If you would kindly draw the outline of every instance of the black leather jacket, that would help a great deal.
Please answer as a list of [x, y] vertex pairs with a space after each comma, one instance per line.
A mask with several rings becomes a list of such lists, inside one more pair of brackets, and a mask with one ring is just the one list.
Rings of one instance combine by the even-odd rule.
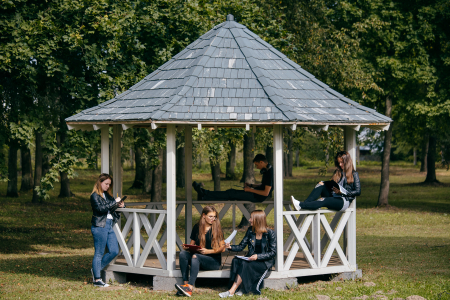
[[355, 197], [361, 195], [361, 186], [359, 177], [358, 172], [354, 171], [353, 174], [353, 178], [354, 180], [352, 184], [347, 183], [347, 180], [345, 176], [344, 177], [343, 187], [348, 191], [348, 194], [344, 197], [349, 201], [351, 201], [355, 199]]
[[115, 199], [107, 193], [105, 193], [106, 200], [95, 192], [91, 194], [90, 198], [93, 214], [91, 221], [91, 224], [96, 227], [105, 227], [106, 224], [107, 214], [109, 210], [113, 218], [113, 225], [118, 221], [120, 217], [119, 213], [115, 211], [118, 207], [118, 203], [116, 203]]
[[[263, 233], [262, 238], [262, 253], [257, 255], [257, 261], [264, 261], [264, 262], [269, 270], [275, 264], [276, 248], [276, 235], [274, 231], [269, 228], [267, 233]], [[242, 240], [239, 245], [231, 245], [230, 251], [238, 252], [242, 251], [248, 245], [248, 251], [246, 255], [248, 257], [252, 256], [255, 252], [256, 234], [252, 232], [252, 227], [250, 226], [247, 231], [246, 234]]]

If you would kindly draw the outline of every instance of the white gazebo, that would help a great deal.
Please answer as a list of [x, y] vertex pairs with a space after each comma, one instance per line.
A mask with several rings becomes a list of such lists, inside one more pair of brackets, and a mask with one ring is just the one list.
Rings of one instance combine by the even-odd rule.
[[[109, 174], [109, 127], [113, 127], [113, 161], [114, 195], [122, 193], [121, 139], [122, 131], [134, 127], [144, 127], [151, 131], [157, 128], [166, 128], [167, 140], [167, 198], [165, 202], [128, 203], [128, 208], [118, 210], [126, 219], [125, 225], [116, 224], [114, 228], [121, 250], [119, 256], [106, 268], [118, 277], [127, 273], [153, 275], [154, 289], [172, 289], [176, 280], [181, 280], [181, 273], [177, 266], [177, 247], [180, 251], [182, 242], [176, 231], [176, 219], [185, 207], [185, 242], [189, 244], [189, 238], [192, 227], [192, 207], [201, 212], [203, 205], [219, 201], [196, 201], [192, 199], [192, 128], [242, 127], [252, 131], [259, 127], [273, 127], [274, 201], [264, 201], [266, 214], [274, 210], [274, 226], [278, 238], [276, 264], [266, 282], [266, 286], [284, 288], [286, 282], [294, 282], [296, 277], [357, 271], [356, 252], [356, 199], [344, 213], [325, 209], [314, 211], [293, 211], [283, 196], [282, 156], [283, 152], [283, 130], [286, 126], [291, 130], [301, 127], [308, 127], [314, 130], [327, 130], [330, 126], [344, 129], [345, 148], [356, 161], [356, 133], [362, 126], [378, 130], [387, 130], [392, 120], [369, 108], [360, 105], [328, 87], [248, 29], [235, 21], [233, 15], [228, 15], [226, 22], [216, 26], [155, 71], [125, 92], [110, 100], [66, 119], [69, 129], [82, 130], [101, 130], [101, 171]], [[185, 130], [186, 201], [176, 201], [175, 137], [177, 130]], [[221, 220], [228, 210], [232, 209], [234, 230], [236, 207], [249, 219], [249, 212], [244, 208], [245, 201], [226, 201], [218, 216]], [[232, 257], [223, 256], [224, 264], [221, 270], [200, 272], [199, 277], [214, 278], [229, 276], [229, 267]], [[287, 239], [283, 240], [283, 225], [285, 221], [291, 232]], [[327, 222], [326, 214], [334, 214], [331, 224]], [[140, 234], [143, 227], [148, 234], [147, 240]], [[160, 232], [164, 221], [166, 226], [165, 232]], [[145, 209], [132, 207], [146, 205]], [[306, 237], [310, 228], [310, 238]], [[167, 252], [162, 251], [165, 244]], [[341, 235], [344, 242], [339, 242]]]

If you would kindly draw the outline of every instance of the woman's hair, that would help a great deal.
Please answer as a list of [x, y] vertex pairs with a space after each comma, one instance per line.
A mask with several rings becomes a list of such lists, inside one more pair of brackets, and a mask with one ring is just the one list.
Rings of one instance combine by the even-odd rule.
[[[355, 171], [353, 165], [352, 159], [350, 155], [347, 151], [341, 151], [336, 154], [335, 158], [335, 162], [336, 170], [332, 178], [335, 182], [339, 182], [342, 173], [344, 173], [346, 177], [347, 181], [347, 183], [353, 183], [353, 172]], [[344, 165], [344, 169], [342, 170], [339, 164], [338, 159], [338, 158], [342, 158]]]
[[206, 243], [205, 234], [206, 221], [204, 220], [203, 215], [207, 216], [206, 215], [211, 212], [214, 212], [216, 217], [215, 221], [211, 223], [213, 224], [211, 226], [212, 240], [211, 245], [213, 249], [219, 248], [220, 246], [220, 242], [223, 241], [223, 234], [218, 214], [217, 210], [212, 206], [205, 206], [202, 211], [202, 215], [198, 223], [199, 227], [199, 231], [198, 236], [200, 244], [199, 246], [203, 247], [204, 248]]
[[111, 181], [111, 184], [109, 188], [106, 192], [107, 193], [111, 196], [112, 196], [111, 192], [113, 185], [113, 181], [112, 177], [108, 174], [107, 173], [103, 173], [98, 177], [97, 181], [94, 186], [93, 190], [91, 194], [96, 193], [101, 196], [103, 195], [103, 191], [101, 185], [102, 182], [108, 179], [112, 180]]
[[263, 210], [254, 210], [251, 214], [252, 220], [253, 218], [252, 231], [255, 233], [263, 233], [267, 232], [267, 227], [266, 216]]

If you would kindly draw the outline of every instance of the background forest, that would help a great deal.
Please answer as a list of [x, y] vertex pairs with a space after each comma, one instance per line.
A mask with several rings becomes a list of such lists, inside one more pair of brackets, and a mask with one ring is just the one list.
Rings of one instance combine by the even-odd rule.
[[[78, 167], [98, 168], [100, 132], [68, 131], [64, 119], [76, 113], [99, 104], [124, 91], [153, 71], [214, 26], [224, 21], [229, 12], [240, 22], [334, 89], [354, 100], [393, 118], [394, 122], [388, 131], [380, 134], [367, 132], [360, 144], [376, 144], [383, 161], [379, 205], [387, 205], [386, 183], [390, 159], [421, 161], [422, 169], [427, 172], [426, 182], [437, 183], [435, 165], [448, 166], [450, 151], [449, 125], [450, 99], [450, 3], [446, 1], [336, 1], [314, 0], [310, 1], [272, 0], [191, 1], [169, 0], [147, 1], [5, 1], [1, 2], [0, 37], [0, 179], [8, 182], [7, 197], [17, 197], [20, 191], [34, 190], [32, 202], [42, 202], [57, 182], [61, 185], [59, 197], [71, 197], [70, 181]], [[220, 189], [220, 171], [228, 178], [245, 177], [253, 171], [250, 164], [236, 167], [236, 150], [243, 149], [243, 157], [259, 151], [271, 155], [272, 135], [269, 130], [259, 130], [255, 133], [239, 130], [211, 131], [206, 129], [194, 132], [194, 160], [200, 165], [206, 162], [215, 181], [215, 189]], [[136, 169], [133, 187], [152, 194], [152, 200], [161, 197], [160, 182], [163, 178], [165, 132], [160, 129], [150, 134], [145, 130], [137, 128], [124, 131], [122, 160]], [[342, 144], [342, 134], [339, 129], [319, 133], [303, 130], [285, 133], [285, 176], [292, 176], [292, 166], [315, 160], [327, 161]], [[179, 169], [176, 185], [183, 186], [183, 137], [181, 132], [177, 138]], [[220, 170], [220, 162], [226, 166]]]

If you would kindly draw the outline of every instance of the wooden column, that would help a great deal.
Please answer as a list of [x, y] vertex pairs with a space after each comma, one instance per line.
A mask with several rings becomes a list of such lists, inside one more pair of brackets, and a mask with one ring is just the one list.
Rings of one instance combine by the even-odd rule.
[[167, 191], [167, 253], [167, 270], [169, 270], [171, 275], [176, 268], [175, 266], [176, 260], [176, 193], [176, 130], [175, 125], [169, 124], [167, 127], [167, 145], [166, 149], [167, 159], [167, 165], [166, 169], [167, 175], [166, 187]]
[[[122, 140], [121, 142], [122, 131], [122, 127], [119, 123], [119, 125], [113, 125], [113, 194], [114, 198], [122, 196], [122, 173], [121, 154]], [[105, 151], [106, 153], [106, 148]]]
[[[345, 237], [344, 241], [347, 258], [352, 268], [357, 269], [356, 256], [356, 199], [351, 202], [350, 208], [353, 208], [354, 210], [351, 215], [345, 230]], [[346, 150], [348, 151], [352, 159], [354, 167], [356, 171], [356, 132], [353, 128], [349, 127], [344, 127], [344, 141]]]
[[189, 126], [185, 126], [185, 191], [186, 195], [185, 200], [186, 198], [185, 213], [185, 243], [188, 244], [190, 243], [190, 236], [192, 228], [192, 126], [188, 125]]
[[273, 147], [273, 156], [274, 178], [274, 214], [275, 230], [277, 238], [277, 249], [275, 269], [277, 271], [282, 271], [284, 262], [283, 243], [283, 172], [282, 168], [283, 164], [283, 148], [282, 125], [274, 125], [273, 130], [273, 138], [274, 142]]
[[106, 125], [101, 127], [101, 173], [105, 173], [109, 174], [109, 127], [110, 126]]

